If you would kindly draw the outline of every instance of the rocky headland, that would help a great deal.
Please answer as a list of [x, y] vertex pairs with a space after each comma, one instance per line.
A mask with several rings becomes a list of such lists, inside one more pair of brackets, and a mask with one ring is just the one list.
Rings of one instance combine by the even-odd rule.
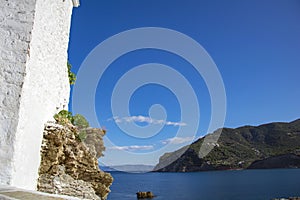
[[[292, 168], [300, 168], [300, 119], [299, 119], [289, 123], [273, 123], [256, 126], [245, 126], [233, 129], [231, 128], [223, 128], [219, 140], [215, 143], [208, 144], [214, 147], [209, 154], [202, 158], [199, 156], [200, 148], [203, 143], [206, 136], [199, 139], [190, 145], [184, 147], [174, 152], [167, 153], [162, 156], [161, 157], [158, 164], [154, 169], [154, 171], [165, 172], [188, 172], [197, 171], [220, 170], [243, 169]], [[209, 135], [213, 137], [219, 130]]]

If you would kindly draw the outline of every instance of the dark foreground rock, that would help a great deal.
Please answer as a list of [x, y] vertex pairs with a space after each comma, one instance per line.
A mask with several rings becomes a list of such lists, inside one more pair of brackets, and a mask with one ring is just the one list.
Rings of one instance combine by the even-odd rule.
[[42, 157], [39, 171], [38, 188], [39, 191], [57, 194], [61, 194], [78, 197], [84, 199], [105, 199], [110, 191], [109, 187], [112, 183], [113, 179], [111, 175], [102, 171], [99, 169], [96, 155], [100, 155], [103, 153], [96, 151], [98, 147], [91, 148], [91, 142], [87, 145], [77, 138], [78, 132], [77, 128], [71, 124], [67, 124], [63, 126], [56, 123], [47, 123], [45, 127], [41, 153]]
[[151, 191], [143, 192], [140, 191], [136, 193], [138, 199], [150, 199], [155, 197], [153, 193]]

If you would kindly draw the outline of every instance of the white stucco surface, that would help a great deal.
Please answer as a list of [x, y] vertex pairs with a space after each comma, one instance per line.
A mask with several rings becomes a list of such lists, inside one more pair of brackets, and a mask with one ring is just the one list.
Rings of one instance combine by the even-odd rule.
[[44, 124], [49, 120], [51, 120], [54, 114], [63, 109], [67, 109], [70, 91], [66, 62], [67, 64], [67, 52], [69, 37], [70, 23], [73, 4], [71, 0], [1, 0], [0, 3], [0, 184], [10, 185], [26, 189], [36, 189], [36, 183], [38, 176], [38, 169], [40, 162], [40, 149]]

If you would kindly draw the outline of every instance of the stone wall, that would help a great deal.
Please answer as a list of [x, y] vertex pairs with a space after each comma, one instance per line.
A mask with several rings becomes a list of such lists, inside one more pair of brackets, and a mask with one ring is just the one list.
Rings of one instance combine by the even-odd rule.
[[51, 119], [56, 112], [62, 109], [67, 109], [69, 94], [69, 86], [67, 70], [67, 54], [72, 6], [72, 0], [1, 0], [0, 3], [0, 184], [11, 185], [27, 189], [36, 189], [38, 174], [38, 169], [40, 162], [40, 149], [45, 121], [46, 122]]

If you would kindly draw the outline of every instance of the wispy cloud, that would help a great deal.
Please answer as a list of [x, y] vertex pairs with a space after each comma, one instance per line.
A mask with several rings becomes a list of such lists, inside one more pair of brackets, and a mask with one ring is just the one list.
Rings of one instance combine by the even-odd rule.
[[116, 146], [110, 147], [107, 149], [116, 150], [120, 150], [131, 151], [146, 150], [150, 150], [154, 148], [154, 146], [152, 145], [133, 145], [129, 146]]
[[171, 126], [186, 126], [187, 124], [183, 122], [176, 122], [161, 120], [139, 115], [139, 116], [120, 117], [117, 116], [110, 119], [108, 120], [113, 120], [117, 123], [127, 123], [140, 122], [144, 122], [150, 124], [159, 124]]
[[174, 138], [169, 138], [165, 140], [162, 141], [162, 144], [181, 144], [187, 142], [191, 142], [193, 139], [193, 137], [172, 137]]

